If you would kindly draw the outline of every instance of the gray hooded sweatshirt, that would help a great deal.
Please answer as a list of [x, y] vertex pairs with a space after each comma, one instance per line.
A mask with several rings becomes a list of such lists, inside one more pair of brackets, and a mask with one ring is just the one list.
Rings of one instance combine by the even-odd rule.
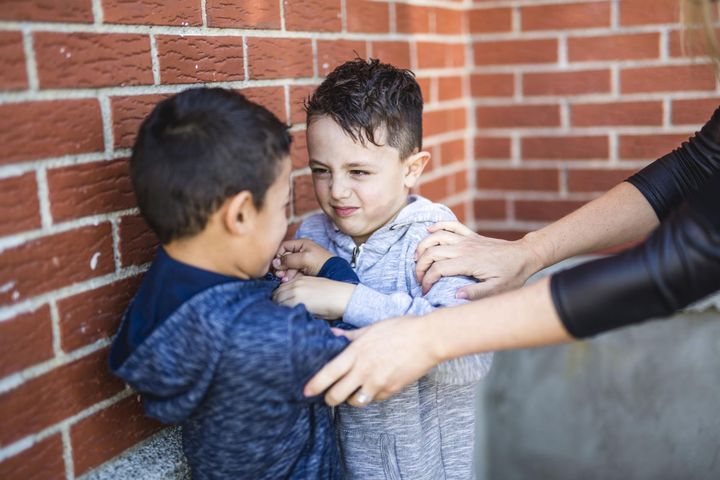
[[[492, 354], [480, 354], [460, 358], [440, 364], [427, 375], [387, 400], [374, 402], [362, 409], [342, 404], [336, 411], [336, 425], [346, 478], [367, 480], [380, 479], [438, 480], [472, 478], [472, 459], [474, 435], [474, 393], [476, 383], [488, 373], [492, 362]], [[442, 306], [456, 305], [465, 302], [455, 298], [456, 289], [475, 282], [467, 277], [441, 278], [425, 296], [416, 278], [414, 255], [418, 243], [428, 235], [427, 227], [439, 221], [452, 221], [457, 219], [448, 208], [419, 196], [408, 196], [408, 203], [393, 220], [378, 230], [361, 246], [356, 246], [352, 238], [341, 232], [325, 214], [316, 214], [305, 220], [296, 234], [296, 238], [308, 238], [351, 263], [360, 280], [348, 304], [342, 321], [358, 327], [366, 326], [380, 320], [401, 315], [422, 315]]]

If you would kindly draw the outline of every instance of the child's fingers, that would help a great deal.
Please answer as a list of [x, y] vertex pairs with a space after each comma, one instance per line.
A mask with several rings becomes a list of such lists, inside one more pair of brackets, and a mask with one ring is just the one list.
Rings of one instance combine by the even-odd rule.
[[472, 236], [476, 234], [469, 228], [463, 224], [454, 220], [453, 222], [439, 222], [427, 228], [428, 231], [432, 233], [443, 230], [465, 236]]
[[288, 270], [292, 269], [302, 271], [307, 267], [307, 263], [308, 261], [306, 252], [300, 252], [298, 253], [288, 253], [277, 259], [280, 263], [284, 269]]
[[331, 330], [335, 336], [343, 336], [347, 338], [352, 341], [359, 337], [363, 334], [362, 329], [350, 330], [346, 330], [334, 327]]

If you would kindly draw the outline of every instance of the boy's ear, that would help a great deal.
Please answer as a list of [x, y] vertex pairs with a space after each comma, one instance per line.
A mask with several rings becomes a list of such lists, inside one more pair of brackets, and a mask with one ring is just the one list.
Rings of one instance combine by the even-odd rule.
[[404, 165], [405, 171], [404, 186], [408, 188], [413, 188], [416, 184], [425, 167], [429, 161], [431, 157], [430, 153], [426, 151], [420, 151], [413, 154], [406, 159], [405, 158]]
[[248, 191], [242, 191], [226, 200], [226, 208], [223, 214], [222, 221], [225, 228], [229, 233], [236, 235], [247, 235], [250, 231], [257, 215], [257, 210], [254, 203], [252, 194]]

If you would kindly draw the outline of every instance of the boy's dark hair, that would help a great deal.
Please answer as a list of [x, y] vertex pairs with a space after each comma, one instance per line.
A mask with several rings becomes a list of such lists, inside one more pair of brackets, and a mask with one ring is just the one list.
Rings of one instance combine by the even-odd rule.
[[242, 191], [251, 191], [255, 207], [261, 208], [267, 191], [279, 173], [280, 160], [289, 154], [291, 139], [287, 126], [265, 108], [250, 101], [237, 92], [219, 88], [194, 88], [175, 95], [159, 103], [141, 125], [130, 162], [130, 175], [141, 214], [163, 244], [175, 239], [196, 234], [204, 229], [209, 218], [226, 199]]
[[376, 145], [381, 146], [375, 139], [378, 129], [384, 126], [387, 131], [387, 141], [389, 145], [399, 150], [401, 159], [405, 159], [415, 151], [422, 149], [422, 115], [423, 103], [422, 94], [413, 72], [382, 63], [377, 59], [364, 60], [358, 57], [341, 65], [331, 72], [305, 104], [308, 125], [316, 117], [328, 115], [355, 141], [360, 141], [364, 146], [366, 140]]

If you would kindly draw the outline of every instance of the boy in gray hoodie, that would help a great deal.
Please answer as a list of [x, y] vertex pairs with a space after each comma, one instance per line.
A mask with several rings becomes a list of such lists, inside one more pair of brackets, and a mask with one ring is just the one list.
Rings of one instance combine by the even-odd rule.
[[[316, 197], [324, 213], [311, 216], [302, 223], [294, 241], [284, 242], [274, 265], [285, 281], [274, 294], [275, 301], [291, 306], [303, 303], [314, 315], [327, 319], [342, 318], [343, 322], [359, 328], [389, 317], [424, 314], [438, 307], [462, 303], [454, 296], [457, 289], [473, 282], [465, 277], [442, 278], [425, 295], [416, 278], [414, 254], [418, 243], [428, 235], [427, 227], [439, 221], [456, 220], [450, 209], [410, 193], [431, 155], [422, 149], [422, 95], [412, 72], [375, 61], [355, 60], [342, 64], [326, 78], [307, 103], [308, 147]], [[472, 477], [475, 384], [488, 373], [492, 359], [491, 353], [457, 359], [443, 364], [390, 399], [379, 401], [360, 409], [341, 404], [335, 416], [344, 473], [350, 479], [466, 479]], [[348, 260], [361, 281], [356, 285], [314, 277], [332, 255]]]

